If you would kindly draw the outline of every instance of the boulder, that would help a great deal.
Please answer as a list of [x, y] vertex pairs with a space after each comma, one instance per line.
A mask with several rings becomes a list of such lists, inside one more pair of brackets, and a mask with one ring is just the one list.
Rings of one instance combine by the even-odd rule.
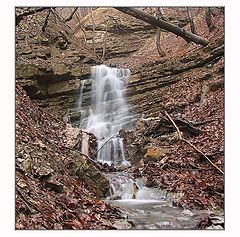
[[88, 160], [83, 159], [83, 157], [79, 156], [78, 156], [75, 161], [72, 167], [72, 172], [80, 178], [78, 179], [85, 181], [96, 195], [98, 197], [106, 197], [109, 195], [110, 185], [109, 181], [105, 175], [91, 162]]

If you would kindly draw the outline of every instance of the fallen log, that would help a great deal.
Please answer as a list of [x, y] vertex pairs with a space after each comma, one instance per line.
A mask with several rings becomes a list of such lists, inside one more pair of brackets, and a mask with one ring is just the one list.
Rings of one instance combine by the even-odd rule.
[[[175, 131], [175, 129], [169, 121], [165, 118], [162, 118], [155, 121], [157, 122], [152, 125], [154, 126], [149, 127], [147, 131], [146, 131], [144, 135], [148, 136], [152, 135], [155, 137], [171, 133]], [[174, 119], [175, 122], [179, 128], [181, 132], [182, 132], [188, 136], [191, 137], [197, 136], [199, 135], [201, 131], [198, 129], [192, 124], [186, 120], [180, 119]]]
[[128, 7], [115, 7], [115, 9], [132, 16], [143, 21], [148, 23], [157, 28], [157, 27], [161, 27], [160, 28], [168, 31], [171, 32], [176, 35], [181, 37], [187, 41], [188, 42], [192, 41], [193, 42], [197, 44], [200, 44], [204, 46], [207, 46], [209, 42], [208, 40], [192, 33], [185, 30], [169, 22], [159, 19], [158, 20], [154, 17], [153, 16], [142, 11], [138, 10], [134, 8]]

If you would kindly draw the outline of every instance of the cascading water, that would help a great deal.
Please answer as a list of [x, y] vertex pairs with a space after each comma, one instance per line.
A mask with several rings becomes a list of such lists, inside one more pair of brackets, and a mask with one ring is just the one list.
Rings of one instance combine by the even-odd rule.
[[129, 108], [124, 97], [124, 82], [130, 75], [130, 69], [125, 69], [111, 68], [104, 65], [100, 65], [92, 68], [92, 73], [91, 77], [92, 81], [91, 92], [91, 103], [88, 107], [82, 108], [83, 112], [83, 117], [79, 126], [86, 131], [93, 133], [97, 137], [98, 147], [97, 160], [104, 163], [119, 165], [129, 164], [128, 163], [125, 158], [122, 138], [117, 135], [121, 129], [127, 130], [132, 128], [135, 120], [135, 116], [129, 113]]
[[[116, 166], [120, 165], [129, 164], [126, 160], [124, 154], [123, 140], [118, 135], [121, 129], [127, 130], [132, 129], [136, 120], [136, 116], [129, 112], [129, 108], [124, 98], [124, 83], [130, 75], [130, 70], [124, 69], [111, 68], [104, 65], [92, 67], [92, 75], [90, 80], [87, 80], [82, 83], [79, 105], [81, 112], [81, 117], [80, 128], [86, 131], [82, 137], [82, 147], [81, 152], [88, 155], [88, 143], [89, 137], [87, 132], [93, 133], [97, 138], [98, 147], [97, 160], [104, 163], [112, 164]], [[138, 179], [134, 180], [128, 173], [120, 172], [108, 174], [111, 185], [111, 196], [105, 200], [118, 205], [128, 214], [128, 219], [134, 222], [136, 229], [183, 229], [194, 228], [205, 213], [193, 212], [172, 206], [172, 200], [180, 198], [180, 196], [170, 195], [165, 192], [158, 189], [150, 188], [146, 187], [144, 179]], [[88, 100], [90, 95], [91, 101]]]
[[[81, 108], [83, 117], [79, 126], [87, 132], [91, 132], [97, 137], [98, 147], [97, 160], [104, 163], [112, 164], [116, 166], [130, 164], [125, 160], [123, 141], [118, 135], [119, 131], [122, 129], [127, 130], [132, 128], [137, 117], [129, 112], [129, 108], [124, 97], [124, 83], [130, 75], [130, 70], [126, 69], [111, 68], [104, 65], [92, 67], [92, 73], [91, 77], [92, 81], [91, 88], [91, 104]], [[124, 200], [133, 199], [148, 199], [150, 200], [157, 199], [157, 196], [153, 189], [146, 188], [143, 184], [142, 180], [133, 180], [130, 176], [123, 173], [117, 173], [109, 176], [113, 194], [111, 198]], [[88, 135], [83, 132], [82, 143], [82, 147], [81, 152], [88, 154]], [[82, 105], [83, 101], [83, 94], [81, 94], [79, 104]], [[83, 93], [83, 86], [80, 91]]]

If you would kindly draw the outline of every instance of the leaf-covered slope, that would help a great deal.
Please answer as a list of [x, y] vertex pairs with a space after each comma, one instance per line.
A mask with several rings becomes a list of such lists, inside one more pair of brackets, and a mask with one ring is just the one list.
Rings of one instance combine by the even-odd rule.
[[[75, 175], [72, 168], [76, 162], [86, 168], [87, 161], [76, 152], [65, 147], [66, 137], [64, 133], [65, 125], [64, 123], [56, 119], [49, 113], [42, 108], [38, 107], [36, 103], [32, 102], [20, 86], [16, 86], [16, 229], [112, 229], [115, 219], [120, 217], [119, 211], [109, 205], [102, 202], [96, 195], [95, 190], [83, 180]], [[97, 171], [96, 166], [94, 171]]]

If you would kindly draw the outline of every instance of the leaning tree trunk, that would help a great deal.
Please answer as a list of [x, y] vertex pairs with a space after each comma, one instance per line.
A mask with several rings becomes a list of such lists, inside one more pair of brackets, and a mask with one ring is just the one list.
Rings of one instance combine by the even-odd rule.
[[196, 34], [196, 31], [194, 23], [193, 18], [192, 12], [190, 7], [187, 7], [188, 15], [190, 24], [191, 32], [194, 34]]
[[[160, 57], [166, 56], [164, 55], [166, 54], [162, 51], [160, 43], [161, 35], [161, 28], [157, 27], [156, 36], [156, 44], [158, 53]], [[161, 17], [164, 21], [166, 18], [164, 17], [164, 13], [162, 8], [157, 8], [156, 16], [158, 20]]]
[[93, 15], [93, 11], [91, 7], [91, 12], [92, 26], [92, 31], [93, 37], [92, 35], [93, 49], [94, 53], [96, 53], [95, 38], [95, 21]]
[[213, 30], [214, 30], [215, 27], [212, 20], [211, 10], [210, 7], [207, 7], [205, 10], [206, 22], [209, 29], [209, 33], [210, 32]]
[[155, 27], [159, 27], [173, 33], [178, 36], [182, 37], [184, 39], [188, 42], [190, 42], [191, 41], [204, 46], [208, 45], [209, 41], [208, 40], [196, 35], [181, 28], [169, 22], [164, 21], [159, 19], [158, 21], [155, 17], [154, 17], [151, 15], [141, 11], [134, 8], [124, 7], [116, 7], [116, 9], [120, 11], [125, 13], [150, 24], [154, 26]]

